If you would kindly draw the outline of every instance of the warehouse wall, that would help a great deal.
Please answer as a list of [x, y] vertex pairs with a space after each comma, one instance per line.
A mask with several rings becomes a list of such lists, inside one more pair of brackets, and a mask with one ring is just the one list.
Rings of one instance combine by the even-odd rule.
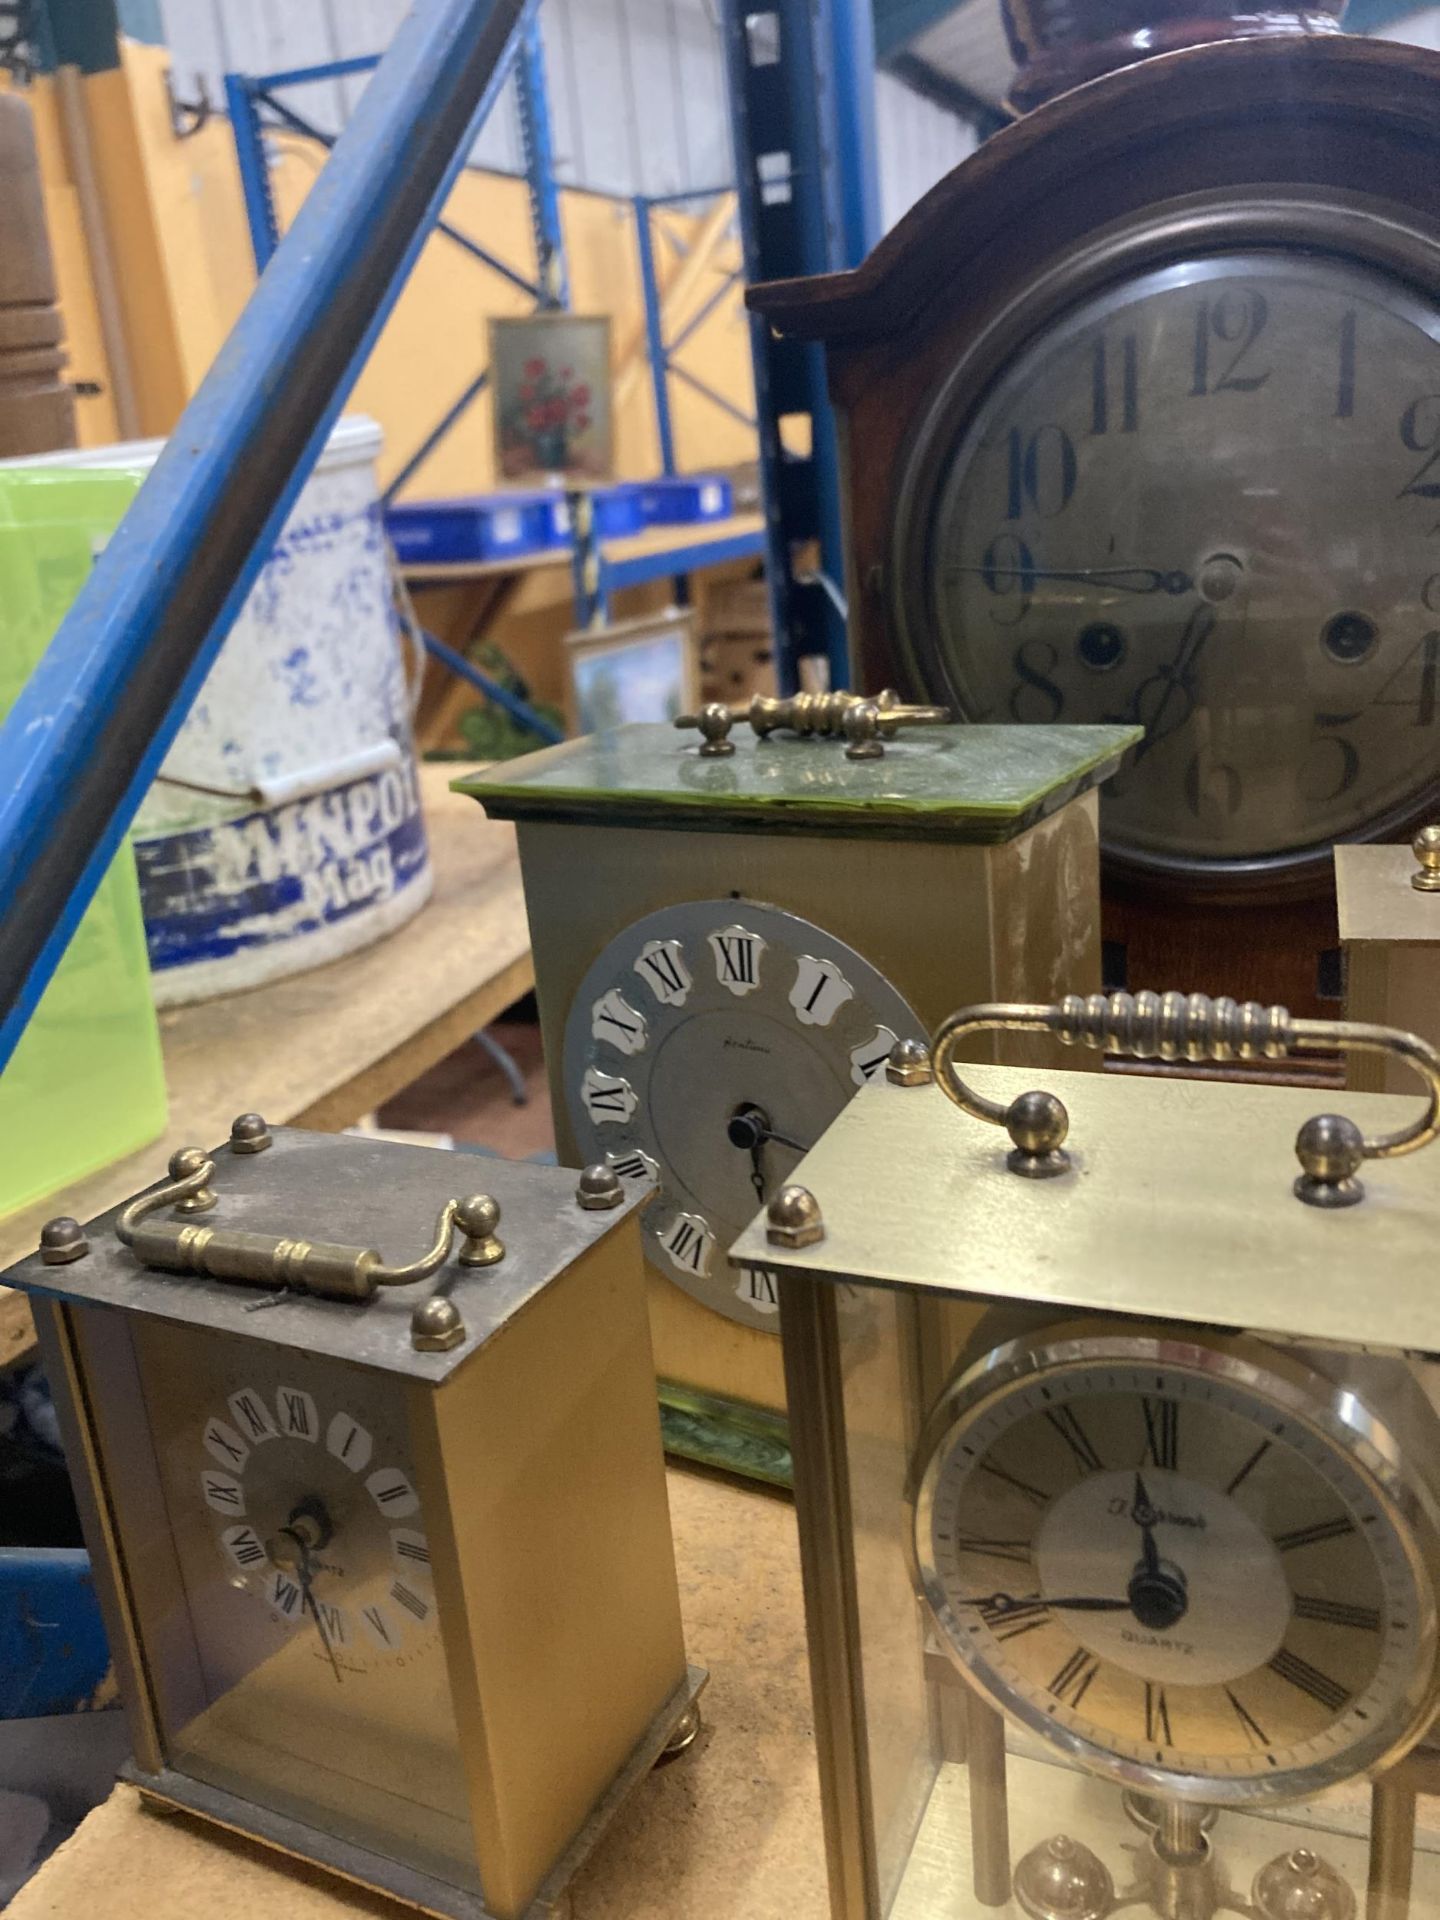
[[[542, 0], [541, 22], [561, 181], [619, 195], [669, 193], [721, 184], [732, 177], [720, 36], [711, 0]], [[199, 74], [218, 100], [220, 77], [228, 69], [259, 74], [382, 50], [407, 8], [408, 0], [159, 0], [165, 28], [181, 87]], [[968, 124], [887, 74], [877, 81], [877, 126], [883, 213], [887, 227], [976, 144]], [[290, 95], [299, 109], [331, 132], [342, 123], [364, 81], [325, 82]], [[480, 138], [474, 158], [485, 165], [518, 170], [521, 154], [513, 100], [505, 99]]]

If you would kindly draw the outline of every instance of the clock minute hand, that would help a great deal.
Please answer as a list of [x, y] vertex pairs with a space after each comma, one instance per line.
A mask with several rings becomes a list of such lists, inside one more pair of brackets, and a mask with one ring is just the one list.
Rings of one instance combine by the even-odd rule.
[[1130, 566], [1086, 569], [1050, 569], [1027, 565], [967, 565], [958, 563], [947, 567], [947, 572], [985, 575], [992, 579], [1007, 579], [1022, 584], [1029, 581], [1050, 580], [1086, 585], [1103, 585], [1115, 591], [1139, 595], [1159, 593], [1177, 596], [1193, 591], [1195, 582], [1185, 571]]
[[1089, 1612], [1130, 1612], [1130, 1599], [1092, 1596], [1068, 1596], [1054, 1597], [1037, 1593], [1017, 1596], [1002, 1592], [983, 1596], [965, 1596], [958, 1599], [956, 1604], [980, 1608], [1003, 1617], [1013, 1613], [1031, 1610], [1050, 1609]]

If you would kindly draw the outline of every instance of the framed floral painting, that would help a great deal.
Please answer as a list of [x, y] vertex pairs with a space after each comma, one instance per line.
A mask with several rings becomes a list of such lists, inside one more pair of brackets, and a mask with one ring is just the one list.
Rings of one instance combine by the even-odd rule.
[[612, 476], [613, 444], [609, 317], [546, 313], [517, 318], [492, 319], [489, 323], [489, 349], [497, 476], [508, 483], [538, 483], [559, 478], [580, 484], [603, 482]]

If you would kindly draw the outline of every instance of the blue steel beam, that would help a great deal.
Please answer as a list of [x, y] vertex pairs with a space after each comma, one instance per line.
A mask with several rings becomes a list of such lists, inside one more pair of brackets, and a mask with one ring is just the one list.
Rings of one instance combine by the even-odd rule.
[[654, 255], [650, 203], [645, 196], [636, 196], [633, 201], [638, 256], [642, 287], [647, 345], [662, 471], [668, 477], [676, 473], [674, 440], [668, 388], [668, 358], [663, 336], [663, 319]]
[[243, 198], [257, 271], [262, 271], [278, 245], [280, 231], [255, 90], [243, 75], [233, 73], [225, 75], [226, 104], [236, 151]]
[[[438, 219], [434, 230], [531, 298], [543, 303], [543, 287], [533, 282], [460, 229], [443, 219]], [[285, 103], [275, 99], [263, 84], [251, 81], [250, 89], [255, 102], [263, 104], [286, 128], [332, 151], [339, 137], [324, 130]], [[256, 262], [262, 267], [268, 260], [269, 254]]]
[[538, 7], [532, 4], [521, 29], [515, 63], [520, 128], [536, 256], [541, 306], [546, 309], [565, 308], [569, 303], [567, 269]]
[[0, 1069], [4, 1066], [264, 562], [467, 156], [475, 122], [488, 108], [522, 0], [418, 0], [231, 334], [0, 732]]

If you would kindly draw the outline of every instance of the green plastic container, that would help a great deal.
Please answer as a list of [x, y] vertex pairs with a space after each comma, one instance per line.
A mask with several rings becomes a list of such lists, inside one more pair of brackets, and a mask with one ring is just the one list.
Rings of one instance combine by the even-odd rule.
[[[16, 1211], [138, 1149], [164, 1131], [167, 1111], [164, 1075], [133, 856], [127, 846], [111, 865], [0, 1081], [0, 1217]], [[0, 472], [0, 717], [7, 713], [135, 493], [141, 477], [131, 472], [33, 469]]]

